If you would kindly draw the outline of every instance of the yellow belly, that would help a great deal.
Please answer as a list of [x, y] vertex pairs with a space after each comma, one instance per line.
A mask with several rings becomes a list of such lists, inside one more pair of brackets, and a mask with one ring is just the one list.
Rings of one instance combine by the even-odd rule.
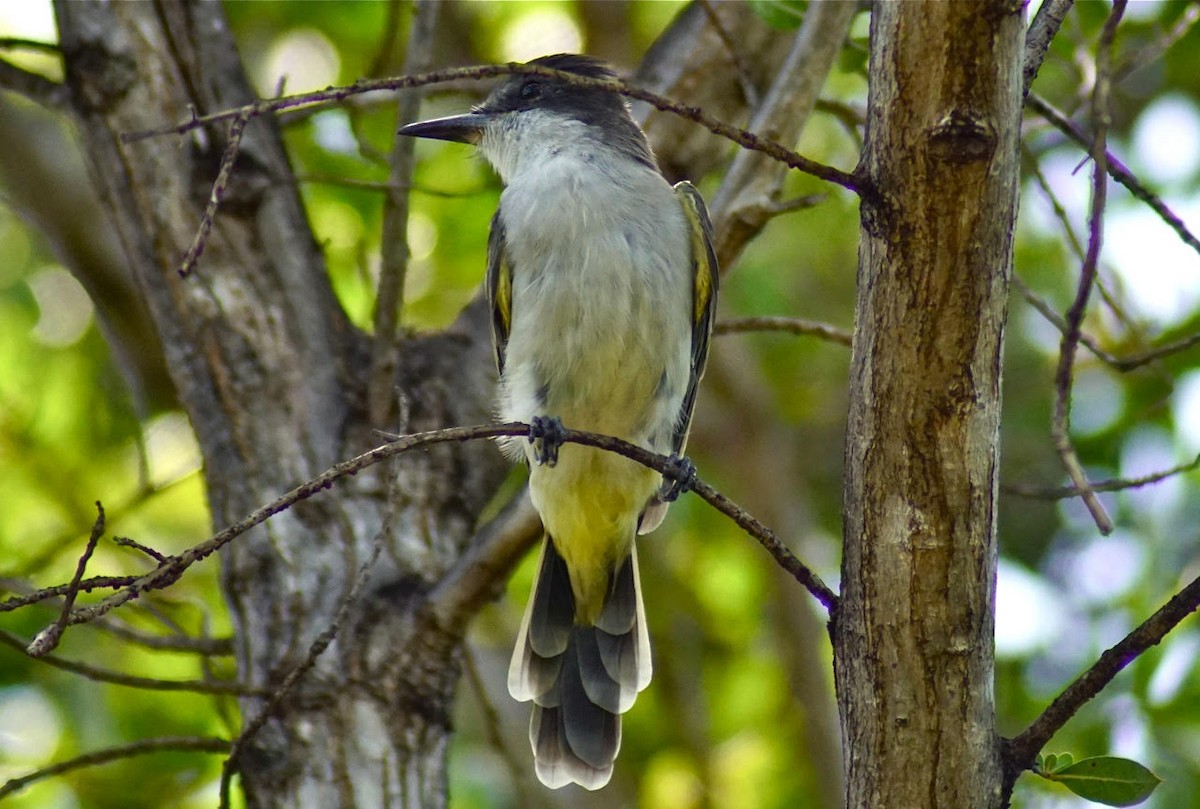
[[567, 566], [576, 602], [575, 622], [586, 625], [594, 623], [603, 607], [613, 569], [629, 554], [635, 535], [638, 517], [659, 484], [660, 476], [652, 470], [616, 454], [574, 444], [564, 444], [554, 467], [532, 465], [530, 480], [531, 497], [547, 531]]

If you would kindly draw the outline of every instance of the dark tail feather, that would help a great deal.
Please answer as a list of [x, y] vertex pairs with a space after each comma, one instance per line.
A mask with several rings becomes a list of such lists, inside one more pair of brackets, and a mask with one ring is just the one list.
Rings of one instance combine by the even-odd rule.
[[632, 706], [638, 693], [648, 685], [652, 674], [649, 643], [634, 550], [614, 575], [604, 607], [594, 627], [574, 624], [575, 601], [565, 563], [547, 536], [543, 543], [538, 575], [518, 637], [509, 672], [509, 692], [519, 701], [534, 700], [529, 733], [538, 777], [547, 787], [558, 788], [572, 782], [594, 790], [608, 783], [621, 742], [621, 715]]

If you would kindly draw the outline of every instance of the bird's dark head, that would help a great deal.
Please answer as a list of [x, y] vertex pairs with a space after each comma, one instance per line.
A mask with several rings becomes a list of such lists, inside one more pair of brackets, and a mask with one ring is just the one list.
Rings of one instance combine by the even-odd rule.
[[[553, 77], [527, 74], [515, 74], [508, 77], [489, 94], [485, 101], [467, 114], [411, 124], [402, 128], [399, 134], [479, 144], [487, 158], [504, 174], [519, 152], [527, 151], [538, 144], [585, 138], [611, 147], [640, 163], [655, 165], [644, 136], [632, 119], [622, 96], [599, 88], [579, 86]], [[594, 57], [577, 54], [555, 54], [534, 59], [526, 64], [554, 69], [594, 79], [611, 80], [617, 76], [608, 64]]]

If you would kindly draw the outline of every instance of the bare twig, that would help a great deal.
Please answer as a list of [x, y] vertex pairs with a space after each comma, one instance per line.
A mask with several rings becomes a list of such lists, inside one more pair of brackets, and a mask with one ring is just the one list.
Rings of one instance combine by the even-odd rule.
[[127, 537], [114, 537], [113, 540], [116, 545], [133, 549], [142, 553], [161, 564], [166, 561], [167, 557], [166, 555], [132, 539]]
[[218, 209], [227, 186], [232, 169], [238, 155], [245, 127], [252, 117], [251, 113], [243, 108], [234, 118], [229, 128], [228, 139], [214, 184], [199, 227], [177, 271], [181, 277], [187, 277], [192, 271], [204, 249]]
[[1185, 36], [1200, 20], [1200, 4], [1191, 3], [1184, 10], [1175, 24], [1158, 39], [1120, 59], [1113, 71], [1114, 81], [1119, 82], [1134, 72], [1161, 58], [1163, 54]]
[[[34, 591], [21, 596], [12, 597], [0, 603], [0, 613], [9, 612], [32, 604], [66, 595], [72, 588], [72, 584], [68, 583]], [[79, 583], [77, 590], [84, 592], [90, 592], [96, 589], [118, 589], [130, 586], [137, 582], [140, 577], [132, 576], [99, 576], [90, 578]]]
[[1027, 31], [1025, 39], [1023, 63], [1023, 96], [1027, 96], [1052, 42], [1067, 14], [1073, 5], [1074, 0], [1045, 0], [1040, 6]]
[[122, 759], [155, 752], [176, 751], [223, 753], [229, 749], [230, 743], [226, 740], [213, 737], [162, 737], [145, 739], [126, 745], [114, 747], [82, 755], [44, 767], [22, 776], [10, 779], [0, 786], [0, 799], [13, 794], [34, 782], [63, 774], [76, 769], [103, 764]]
[[745, 60], [738, 49], [736, 44], [714, 8], [712, 0], [700, 0], [700, 5], [713, 29], [734, 66], [743, 95], [748, 105], [752, 108], [757, 106], [759, 102], [759, 95]]
[[[1135, 478], [1112, 479], [1091, 483], [1091, 490], [1096, 491], [1120, 491], [1138, 488], [1155, 483], [1200, 468], [1200, 455], [1193, 460], [1158, 472]], [[1005, 493], [1037, 499], [1058, 500], [1079, 496], [1080, 490], [1073, 486], [1056, 487], [1050, 488], [1033, 486], [1025, 484], [1004, 484], [1000, 487]]]
[[1032, 766], [1036, 755], [1056, 732], [1090, 700], [1102, 691], [1115, 676], [1140, 655], [1159, 642], [1184, 619], [1200, 606], [1200, 578], [1196, 578], [1143, 623], [1113, 647], [1104, 652], [1096, 662], [1065, 689], [1024, 732], [1003, 744], [1007, 785], [1009, 789], [1020, 773]]
[[232, 774], [236, 772], [241, 754], [247, 744], [276, 712], [298, 682], [309, 671], [335, 638], [350, 608], [358, 599], [369, 577], [371, 570], [381, 553], [385, 542], [390, 535], [393, 514], [389, 513], [376, 535], [372, 549], [368, 557], [362, 564], [352, 585], [343, 598], [332, 621], [311, 644], [305, 657], [290, 671], [277, 688], [272, 691], [266, 703], [246, 725], [233, 741], [228, 756], [223, 765], [219, 789], [219, 808], [226, 809], [229, 805]]
[[[367, 380], [367, 407], [369, 424], [385, 427], [395, 404], [395, 375], [400, 349], [396, 339], [409, 256], [407, 233], [409, 214], [409, 196], [406, 192], [389, 190], [384, 199], [380, 274], [373, 317], [374, 338]], [[437, 0], [417, 0], [409, 37], [404, 69], [406, 74], [422, 71], [429, 66], [440, 4]], [[396, 135], [391, 153], [389, 183], [390, 188], [401, 188], [410, 185], [415, 163], [415, 139]], [[397, 113], [397, 125], [403, 125], [415, 121], [419, 113], [423, 93], [415, 89], [401, 92]]]
[[40, 632], [26, 648], [26, 653], [32, 657], [41, 657], [57, 646], [68, 617], [76, 599], [87, 564], [105, 530], [105, 513], [100, 501], [96, 501], [97, 515], [83, 553], [79, 559], [75, 573], [70, 583], [57, 621]]
[[[1106, 169], [1111, 177], [1126, 188], [1131, 194], [1151, 208], [1189, 247], [1200, 253], [1200, 242], [1178, 215], [1173, 212], [1160, 197], [1145, 187], [1128, 168], [1109, 151], [1104, 153]], [[1036, 94], [1030, 93], [1026, 102], [1029, 107], [1042, 116], [1052, 125], [1074, 142], [1089, 150], [1092, 146], [1091, 139], [1064, 114]]]
[[[166, 680], [129, 675], [63, 659], [49, 654], [42, 654], [37, 660], [58, 669], [80, 675], [86, 679], [148, 690], [169, 691], [182, 691], [209, 694], [228, 694], [244, 696], [263, 695], [265, 691], [234, 682], [183, 680]], [[0, 643], [23, 652], [26, 646], [20, 638], [4, 630], [0, 630]]]
[[1081, 333], [1081, 326], [1096, 275], [1103, 236], [1103, 223], [1108, 178], [1106, 140], [1110, 120], [1111, 52], [1117, 26], [1124, 11], [1126, 0], [1114, 0], [1113, 9], [1103, 29], [1097, 50], [1096, 65], [1096, 79], [1092, 100], [1094, 135], [1091, 152], [1094, 163], [1092, 199], [1089, 221], [1089, 240], [1075, 299], [1066, 316], [1055, 380], [1055, 400], [1051, 434], [1062, 462], [1102, 534], [1109, 534], [1113, 529], [1113, 523], [1089, 483], [1070, 440], [1070, 405], [1074, 360]]
[[310, 106], [334, 104], [355, 95], [383, 90], [396, 90], [465, 79], [484, 79], [513, 74], [544, 76], [568, 84], [605, 90], [646, 102], [659, 109], [695, 122], [716, 134], [749, 149], [762, 152], [798, 170], [861, 194], [865, 192], [860, 179], [852, 174], [804, 157], [778, 143], [718, 120], [696, 107], [685, 105], [619, 80], [601, 80], [535, 65], [510, 63], [505, 65], [489, 65], [439, 70], [416, 75], [356, 82], [352, 85], [256, 102], [239, 107], [193, 118], [178, 124], [122, 134], [121, 141], [127, 144], [152, 137], [184, 133], [209, 124], [242, 116], [255, 117], [271, 112]]
[[797, 318], [777, 316], [758, 316], [719, 321], [714, 328], [714, 334], [721, 335], [759, 331], [781, 331], [799, 335], [813, 336], [849, 347], [852, 343], [852, 335], [850, 331], [829, 324]]

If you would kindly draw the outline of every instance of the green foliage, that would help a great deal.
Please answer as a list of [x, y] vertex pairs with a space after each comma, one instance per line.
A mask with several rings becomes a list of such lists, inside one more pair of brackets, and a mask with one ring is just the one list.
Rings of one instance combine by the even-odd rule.
[[1103, 756], [1086, 758], [1075, 762], [1070, 754], [1049, 754], [1043, 759], [1040, 755], [1034, 772], [1047, 780], [1062, 784], [1076, 794], [1090, 801], [1110, 806], [1124, 807], [1135, 805], [1146, 801], [1162, 781], [1149, 770], [1137, 762], [1119, 757]]
[[802, 22], [807, 4], [806, 0], [749, 0], [748, 4], [755, 14], [773, 28], [781, 30], [790, 30], [798, 28]]

